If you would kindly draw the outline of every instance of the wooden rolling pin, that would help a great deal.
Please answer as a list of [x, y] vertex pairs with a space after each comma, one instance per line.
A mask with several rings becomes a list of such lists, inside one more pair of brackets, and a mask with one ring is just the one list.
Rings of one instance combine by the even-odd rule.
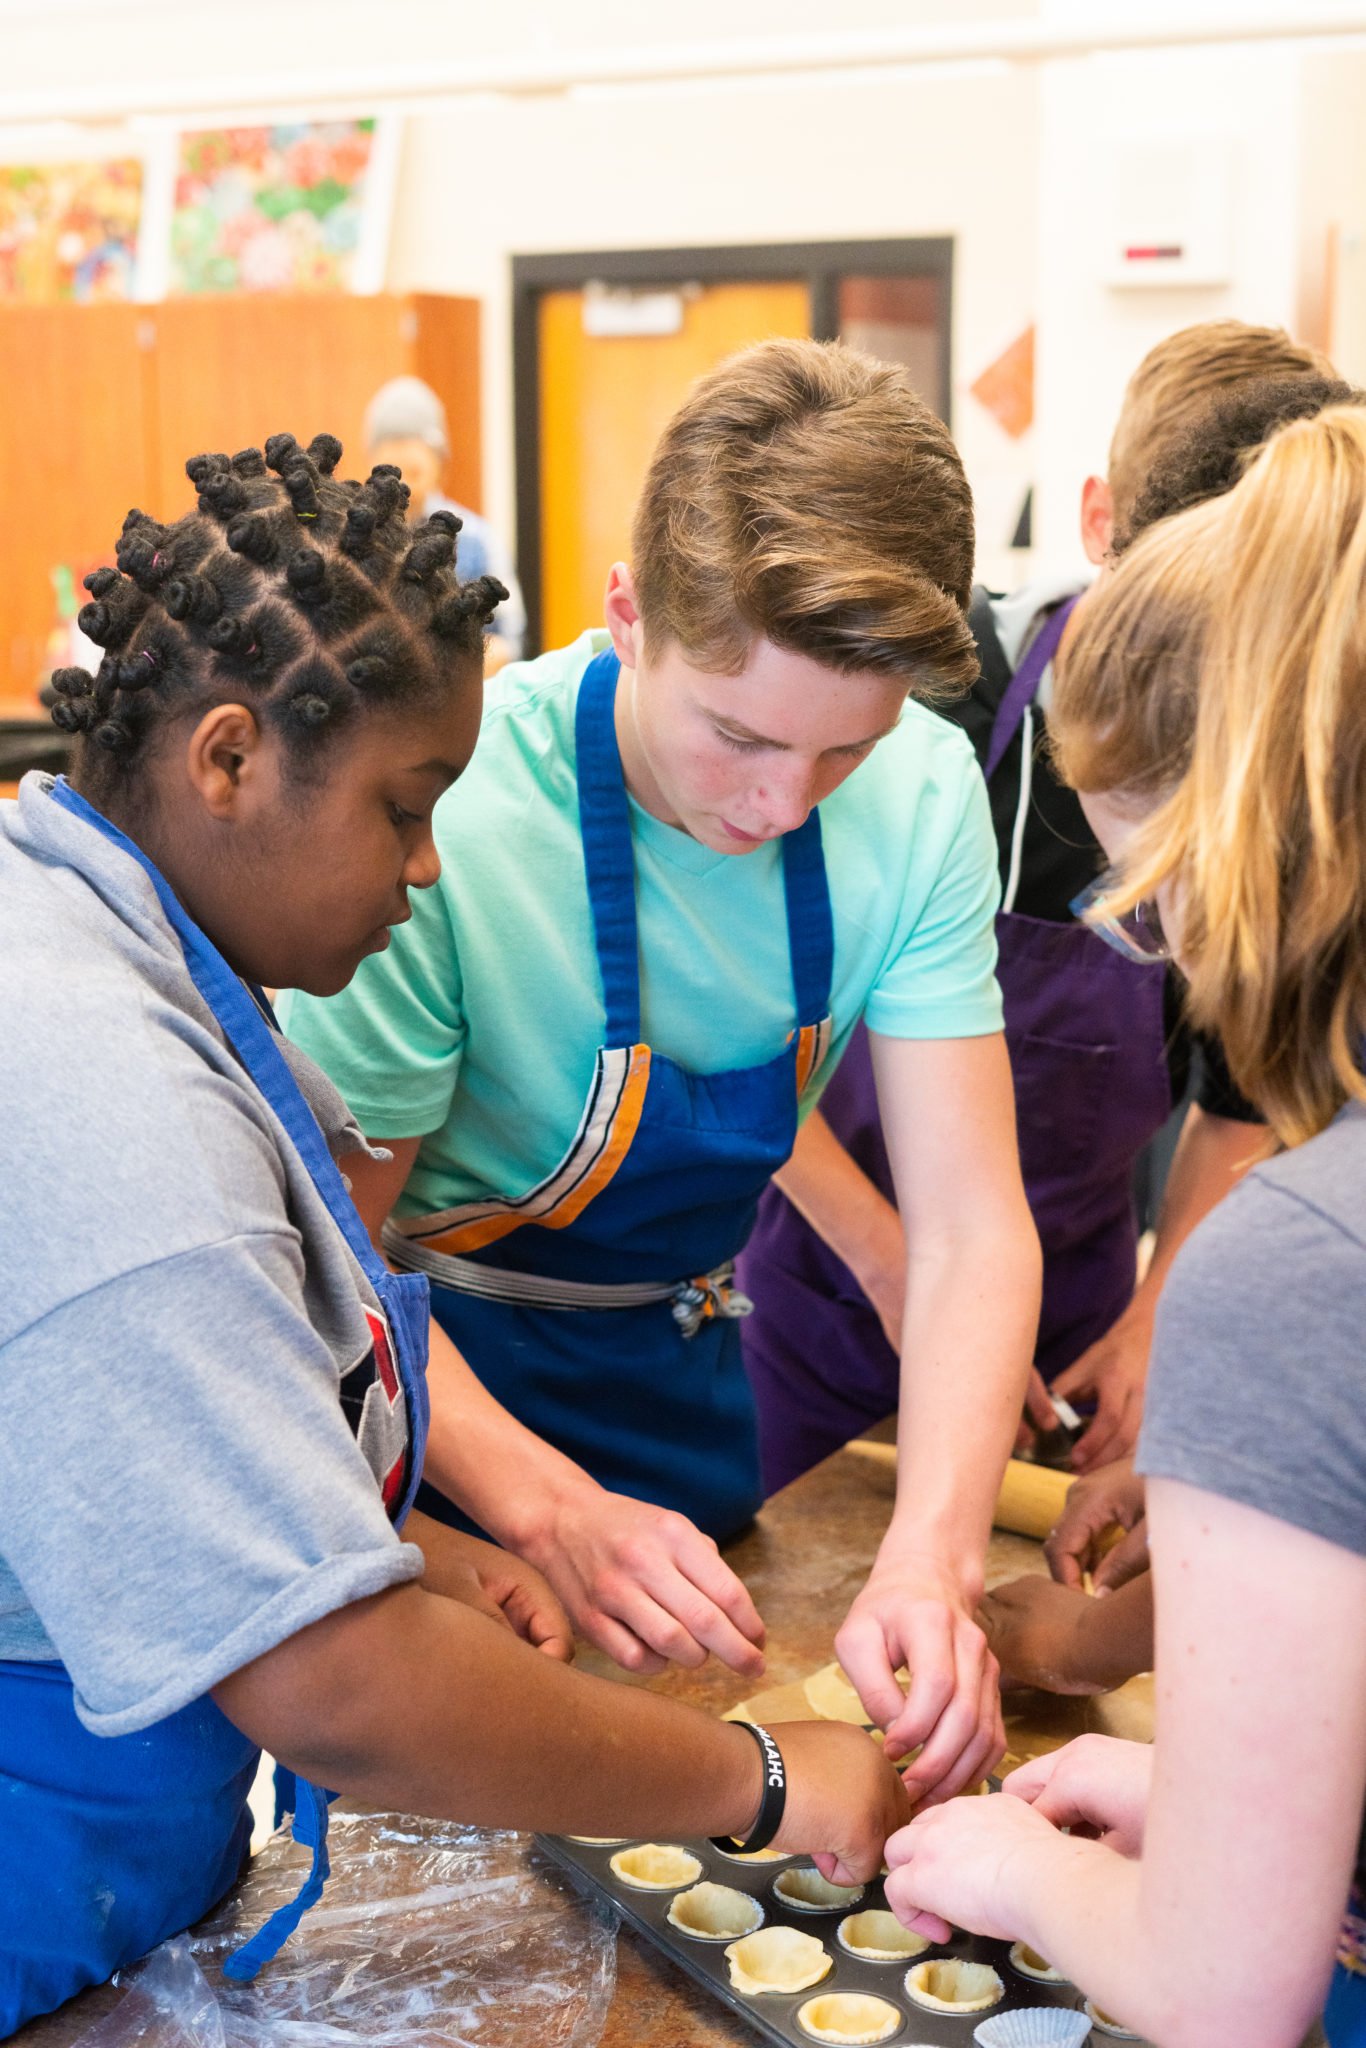
[[[1059, 1519], [1073, 1475], [1011, 1458], [1007, 1465], [992, 1520], [997, 1527], [1043, 1541]], [[895, 1466], [896, 1452], [894, 1445], [859, 1439], [850, 1443], [847, 1448], [876, 1462]]]

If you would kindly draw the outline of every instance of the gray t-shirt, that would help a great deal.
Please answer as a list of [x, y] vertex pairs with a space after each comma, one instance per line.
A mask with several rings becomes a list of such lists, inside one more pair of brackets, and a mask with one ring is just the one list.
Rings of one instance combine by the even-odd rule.
[[[420, 1575], [421, 1553], [395, 1536], [379, 1494], [407, 1440], [407, 1416], [375, 1368], [376, 1298], [286, 1134], [200, 998], [147, 875], [96, 829], [49, 800], [47, 778], [30, 774], [0, 817], [0, 1659], [64, 1661], [83, 1723], [101, 1735], [134, 1732], [180, 1709], [228, 1674], [333, 1610]], [[337, 1157], [364, 1145], [340, 1098], [316, 1067], [281, 1043]]]
[[1358, 1554], [1366, 1555], [1366, 1107], [1353, 1102], [1318, 1137], [1259, 1166], [1210, 1213], [1178, 1255], [1160, 1300], [1138, 1464], [1143, 1473], [1182, 1480], [1267, 1513]]

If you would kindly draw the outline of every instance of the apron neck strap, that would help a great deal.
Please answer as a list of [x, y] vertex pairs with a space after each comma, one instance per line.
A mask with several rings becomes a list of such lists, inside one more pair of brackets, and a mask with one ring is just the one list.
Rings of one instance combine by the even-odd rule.
[[[615, 696], [621, 664], [610, 647], [592, 658], [581, 680], [576, 711], [576, 744], [580, 826], [606, 1018], [606, 1044], [611, 1047], [636, 1045], [641, 1035], [638, 932], [630, 812], [615, 727]], [[833, 922], [818, 813], [814, 808], [802, 826], [782, 839], [784, 885], [793, 986], [799, 1024], [817, 1023], [827, 1014], [833, 971]]]
[[984, 770], [985, 779], [990, 780], [1020, 728], [1026, 711], [1033, 703], [1044, 674], [1056, 653], [1071, 615], [1079, 599], [1079, 593], [1056, 606], [1043, 622], [1014, 673], [998, 707], [991, 734]]
[[188, 971], [201, 997], [216, 1018], [240, 1062], [282, 1124], [372, 1286], [387, 1270], [374, 1250], [315, 1117], [304, 1098], [266, 1020], [273, 1016], [262, 991], [251, 991], [185, 910], [168, 882], [144, 851], [76, 792], [63, 775], [52, 783], [51, 800], [111, 841], [146, 873], [154, 888], [164, 914], [181, 945]]

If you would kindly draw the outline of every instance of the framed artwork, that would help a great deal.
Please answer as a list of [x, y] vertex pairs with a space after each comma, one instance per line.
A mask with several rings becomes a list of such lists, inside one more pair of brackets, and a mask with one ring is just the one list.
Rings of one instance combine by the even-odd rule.
[[138, 297], [139, 243], [143, 221], [144, 163], [140, 155], [129, 154], [104, 160], [66, 161], [49, 160], [0, 165], [0, 299], [42, 304], [66, 301], [91, 304]]
[[386, 119], [297, 120], [182, 132], [177, 140], [168, 290], [173, 296], [234, 292], [377, 291], [382, 289], [397, 159], [398, 123]]

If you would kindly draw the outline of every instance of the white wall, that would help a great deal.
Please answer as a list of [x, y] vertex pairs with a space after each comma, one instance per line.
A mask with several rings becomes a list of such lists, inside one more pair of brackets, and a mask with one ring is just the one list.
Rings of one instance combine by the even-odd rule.
[[1028, 70], [978, 69], [852, 81], [574, 95], [540, 102], [484, 103], [410, 121], [405, 151], [390, 279], [398, 286], [475, 292], [486, 302], [485, 381], [486, 504], [495, 519], [511, 524], [512, 489], [509, 287], [511, 253], [948, 234], [956, 238], [954, 385], [955, 426], [978, 495], [983, 567], [998, 576], [1012, 573], [1003, 547], [1030, 472], [1030, 449], [1009, 439], [965, 388], [1034, 314], [1035, 297], [1036, 86]]

